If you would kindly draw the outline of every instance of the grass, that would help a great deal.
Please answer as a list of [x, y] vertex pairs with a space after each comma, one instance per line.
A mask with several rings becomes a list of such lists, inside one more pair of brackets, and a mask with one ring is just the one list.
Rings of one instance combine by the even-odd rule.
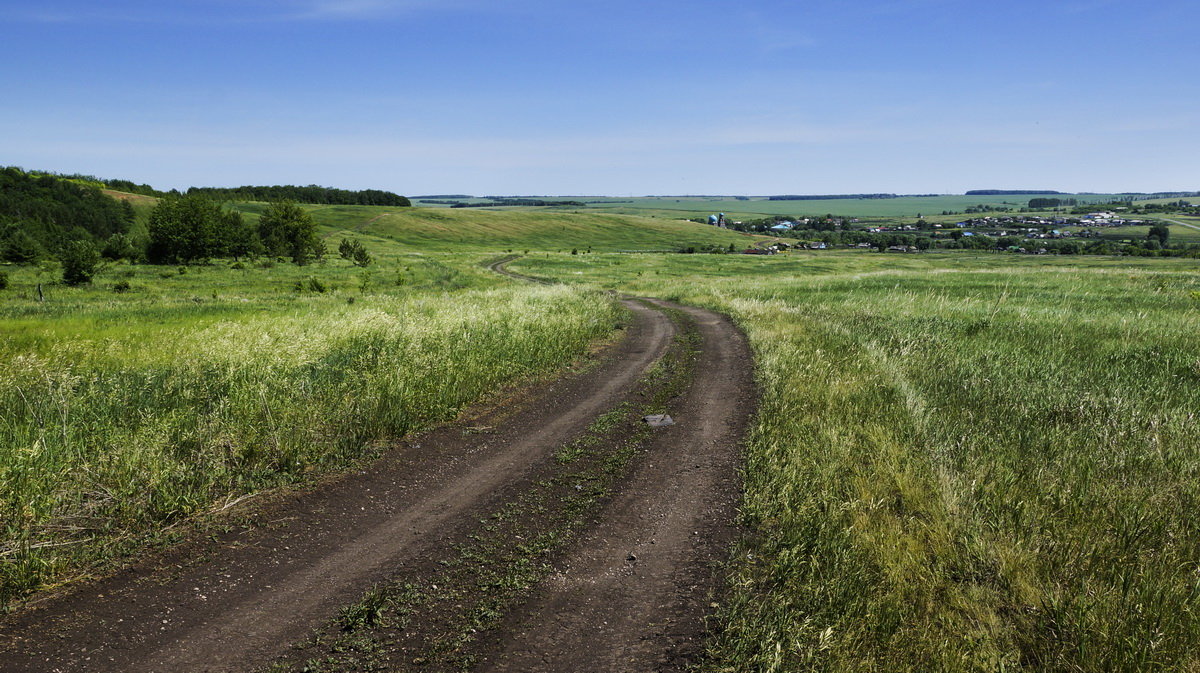
[[[534, 212], [526, 210], [487, 211], [478, 209], [412, 208], [403, 209], [359, 206], [306, 206], [331, 240], [352, 236], [359, 237], [370, 248], [372, 243], [410, 251], [431, 252], [474, 252], [572, 251], [674, 250], [681, 247], [710, 245], [746, 247], [759, 238], [675, 218], [668, 219], [570, 211], [556, 212]], [[252, 221], [265, 208], [265, 204], [237, 204]]]
[[732, 256], [615, 256], [524, 259], [512, 265], [519, 271], [706, 305], [728, 312], [746, 329], [756, 351], [764, 401], [747, 452], [744, 518], [751, 535], [738, 550], [708, 668], [715, 671], [1115, 671], [1194, 670], [1200, 666], [1200, 531], [1193, 523], [1200, 510], [1200, 344], [1200, 276], [1194, 263], [1176, 260], [1022, 259], [989, 255], [924, 255], [901, 259], [863, 253], [750, 259]]
[[[611, 300], [594, 292], [563, 287], [535, 287], [502, 279], [475, 266], [482, 256], [437, 257], [382, 251], [377, 265], [363, 271], [340, 259], [304, 268], [282, 264], [237, 269], [227, 262], [188, 268], [110, 265], [89, 288], [53, 286], [54, 269], [11, 269], [12, 283], [0, 299], [0, 605], [140, 547], [163, 529], [257, 490], [303, 480], [369, 455], [386, 439], [454, 417], [462, 407], [515, 381], [548, 373], [581, 356], [595, 340], [609, 336], [618, 315]], [[296, 290], [308, 278], [320, 279], [324, 292]], [[44, 283], [45, 301], [35, 299], [38, 282]], [[113, 292], [119, 281], [129, 281], [130, 291]]]

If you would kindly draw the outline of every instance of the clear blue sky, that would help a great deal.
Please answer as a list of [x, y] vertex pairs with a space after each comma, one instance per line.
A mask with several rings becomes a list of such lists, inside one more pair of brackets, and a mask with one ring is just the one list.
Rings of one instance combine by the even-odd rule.
[[748, 194], [880, 192], [956, 192], [984, 187], [1106, 191], [1200, 190], [1200, 4], [1193, 0], [1002, 0], [820, 0], [816, 1], [436, 0], [0, 0], [0, 92], [0, 164], [131, 179], [161, 187], [291, 183], [388, 189], [407, 194]]

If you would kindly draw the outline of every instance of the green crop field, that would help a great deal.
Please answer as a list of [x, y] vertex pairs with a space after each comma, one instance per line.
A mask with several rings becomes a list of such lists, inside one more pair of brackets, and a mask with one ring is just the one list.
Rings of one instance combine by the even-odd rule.
[[1004, 257], [992, 255], [887, 255], [840, 253], [769, 256], [659, 255], [546, 256], [521, 260], [513, 267], [530, 274], [701, 304], [730, 313], [745, 328], [756, 350], [763, 405], [748, 445], [743, 519], [750, 532], [739, 550], [708, 668], [715, 671], [1100, 671], [1195, 670], [1200, 664], [1200, 434], [1200, 341], [1200, 269], [1193, 260]]

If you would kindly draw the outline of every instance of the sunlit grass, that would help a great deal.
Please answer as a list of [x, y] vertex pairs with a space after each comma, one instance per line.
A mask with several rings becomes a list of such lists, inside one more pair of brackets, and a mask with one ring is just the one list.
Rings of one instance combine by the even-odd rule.
[[617, 287], [712, 306], [735, 317], [752, 339], [763, 396], [757, 424], [748, 445], [743, 516], [751, 535], [738, 551], [730, 597], [721, 610], [722, 632], [713, 640], [711, 669], [726, 671], [1004, 671], [1195, 670], [1200, 664], [1200, 441], [1200, 274], [1193, 262], [1094, 259], [1083, 265], [989, 255], [888, 257], [868, 254], [763, 259], [710, 256], [522, 260], [516, 267], [525, 272]]
[[[0, 309], [0, 603], [135, 546], [157, 530], [250, 492], [303, 479], [369, 454], [379, 441], [454, 417], [464, 406], [511, 383], [549, 372], [581, 356], [596, 340], [610, 334], [619, 317], [612, 299], [588, 290], [520, 284], [478, 271], [468, 261], [445, 261], [376, 269], [378, 285], [360, 283], [362, 269], [326, 269], [326, 293], [298, 293], [290, 282], [319, 270], [281, 267], [243, 271], [219, 267], [176, 269], [109, 269], [91, 289], [49, 287], [44, 303], [30, 295], [37, 271], [23, 269]], [[133, 290], [116, 295], [106, 287], [112, 275], [133, 271]], [[492, 289], [447, 289], [490, 283]]]

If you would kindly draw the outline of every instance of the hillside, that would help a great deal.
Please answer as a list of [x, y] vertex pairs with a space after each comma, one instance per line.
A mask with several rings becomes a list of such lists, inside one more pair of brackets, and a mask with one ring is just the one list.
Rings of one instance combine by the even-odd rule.
[[[552, 251], [586, 250], [601, 251], [645, 250], [669, 250], [710, 245], [744, 247], [761, 238], [680, 220], [591, 213], [509, 211], [501, 212], [460, 209], [393, 208], [360, 206], [305, 206], [330, 237], [357, 236], [369, 244], [371, 238], [382, 239], [410, 248], [433, 252], [529, 250]], [[236, 206], [252, 220], [266, 207], [263, 203], [243, 203]]]

